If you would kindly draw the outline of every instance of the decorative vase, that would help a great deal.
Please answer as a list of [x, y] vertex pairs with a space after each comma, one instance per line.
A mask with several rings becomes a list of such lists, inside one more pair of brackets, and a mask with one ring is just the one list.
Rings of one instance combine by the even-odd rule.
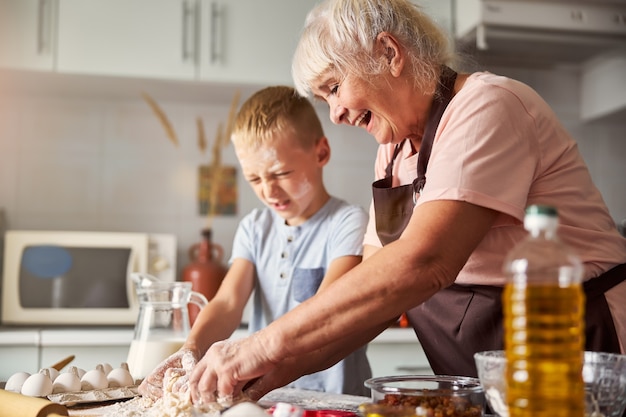
[[[227, 271], [227, 267], [222, 263], [223, 255], [223, 247], [212, 241], [212, 230], [207, 228], [201, 231], [202, 238], [200, 242], [192, 245], [188, 250], [189, 262], [183, 269], [182, 274], [182, 281], [192, 282], [192, 290], [201, 293], [210, 301], [216, 294]], [[200, 310], [196, 305], [190, 305], [189, 309], [190, 323], [193, 324]]]

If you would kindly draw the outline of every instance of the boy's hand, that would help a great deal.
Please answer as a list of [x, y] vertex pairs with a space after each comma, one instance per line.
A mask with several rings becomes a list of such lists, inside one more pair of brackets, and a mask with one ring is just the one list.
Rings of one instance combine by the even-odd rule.
[[[194, 349], [182, 348], [170, 356], [160, 363], [142, 382], [137, 389], [142, 396], [155, 400], [163, 396], [163, 389], [167, 387], [166, 374], [170, 375], [173, 373], [180, 375], [190, 374], [197, 363], [199, 355]], [[187, 389], [179, 383], [169, 388], [174, 392]], [[173, 370], [168, 373], [169, 369]]]

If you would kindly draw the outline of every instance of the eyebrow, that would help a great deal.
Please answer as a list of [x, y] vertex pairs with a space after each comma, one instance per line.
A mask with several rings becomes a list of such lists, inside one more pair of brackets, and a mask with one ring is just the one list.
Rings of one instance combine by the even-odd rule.
[[326, 90], [331, 83], [337, 78], [332, 75], [328, 75], [327, 77], [321, 80], [320, 81], [315, 87], [318, 91], [322, 91]]

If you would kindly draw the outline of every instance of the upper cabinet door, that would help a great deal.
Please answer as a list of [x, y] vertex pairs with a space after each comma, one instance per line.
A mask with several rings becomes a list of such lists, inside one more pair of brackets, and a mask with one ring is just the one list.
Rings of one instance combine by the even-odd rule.
[[200, 5], [201, 20], [199, 62], [200, 80], [228, 82], [243, 82], [257, 84], [293, 84], [291, 76], [291, 61], [307, 14], [317, 1], [311, 0], [201, 0]]
[[0, 67], [33, 70], [52, 70], [54, 65], [56, 18], [56, 10], [57, 4], [56, 0], [0, 0]]
[[197, 4], [197, 0], [59, 0], [58, 27], [58, 49], [57, 68], [59, 72], [98, 74], [176, 79], [193, 79], [196, 71], [195, 38], [197, 17], [195, 13]]
[[422, 7], [423, 11], [431, 17], [441, 28], [445, 30], [451, 35], [453, 26], [452, 19], [452, 0], [412, 0], [412, 2]]

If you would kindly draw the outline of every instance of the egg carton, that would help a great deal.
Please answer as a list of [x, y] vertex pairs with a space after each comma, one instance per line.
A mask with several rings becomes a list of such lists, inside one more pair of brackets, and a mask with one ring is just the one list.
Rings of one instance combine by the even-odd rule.
[[137, 383], [128, 370], [128, 365], [123, 363], [117, 368], [113, 369], [110, 364], [99, 364], [93, 369], [89, 371], [74, 367], [64, 372], [60, 372], [53, 368], [44, 368], [32, 375], [25, 372], [19, 372], [11, 376], [6, 382], [5, 390], [18, 392], [24, 395], [51, 399], [51, 401], [66, 405], [82, 403], [89, 403], [128, 399], [137, 396]]
[[48, 395], [47, 397], [50, 401], [70, 407], [77, 405], [81, 405], [126, 400], [139, 396], [137, 384], [132, 386], [117, 387], [98, 389], [85, 391], [67, 392], [52, 394]]

